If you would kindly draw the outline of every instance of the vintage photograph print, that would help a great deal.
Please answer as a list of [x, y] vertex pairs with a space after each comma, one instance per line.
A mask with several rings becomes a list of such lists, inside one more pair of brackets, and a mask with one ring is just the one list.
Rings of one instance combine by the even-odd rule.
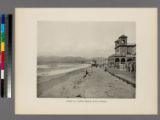
[[136, 98], [136, 22], [98, 22], [72, 21], [68, 22], [60, 21], [38, 21], [37, 26], [37, 97], [40, 98], [132, 98]]

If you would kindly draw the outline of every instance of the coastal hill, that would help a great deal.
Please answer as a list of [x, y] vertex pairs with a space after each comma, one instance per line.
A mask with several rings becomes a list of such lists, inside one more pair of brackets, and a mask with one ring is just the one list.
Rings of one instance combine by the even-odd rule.
[[37, 64], [39, 65], [44, 64], [59, 63], [86, 63], [86, 64], [91, 62], [92, 59], [93, 61], [93, 59], [97, 61], [97, 62], [100, 61], [102, 61], [106, 59], [102, 57], [89, 58], [79, 57], [67, 56], [63, 57], [55, 56], [38, 56], [37, 59]]

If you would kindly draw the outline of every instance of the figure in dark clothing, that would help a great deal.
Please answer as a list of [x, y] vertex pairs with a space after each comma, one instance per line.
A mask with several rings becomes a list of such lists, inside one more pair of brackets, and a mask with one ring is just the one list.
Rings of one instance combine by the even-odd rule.
[[84, 78], [88, 77], [86, 76], [89, 75], [88, 71], [86, 69], [85, 74], [83, 77]]

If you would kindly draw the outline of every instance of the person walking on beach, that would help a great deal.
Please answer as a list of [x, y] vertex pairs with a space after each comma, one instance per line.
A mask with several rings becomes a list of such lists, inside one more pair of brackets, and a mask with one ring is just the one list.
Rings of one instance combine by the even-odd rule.
[[86, 76], [89, 75], [88, 71], [86, 69], [85, 74], [83, 77], [84, 78], [88, 77]]

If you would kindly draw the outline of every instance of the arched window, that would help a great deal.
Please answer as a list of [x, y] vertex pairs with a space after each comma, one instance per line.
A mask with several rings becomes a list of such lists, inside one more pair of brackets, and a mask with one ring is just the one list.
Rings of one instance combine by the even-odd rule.
[[125, 64], [125, 58], [122, 58], [121, 60], [121, 64]]
[[121, 43], [124, 44], [125, 44], [125, 40], [122, 40]]
[[118, 57], [117, 59], [116, 57], [115, 62], [119, 62], [120, 61]]

